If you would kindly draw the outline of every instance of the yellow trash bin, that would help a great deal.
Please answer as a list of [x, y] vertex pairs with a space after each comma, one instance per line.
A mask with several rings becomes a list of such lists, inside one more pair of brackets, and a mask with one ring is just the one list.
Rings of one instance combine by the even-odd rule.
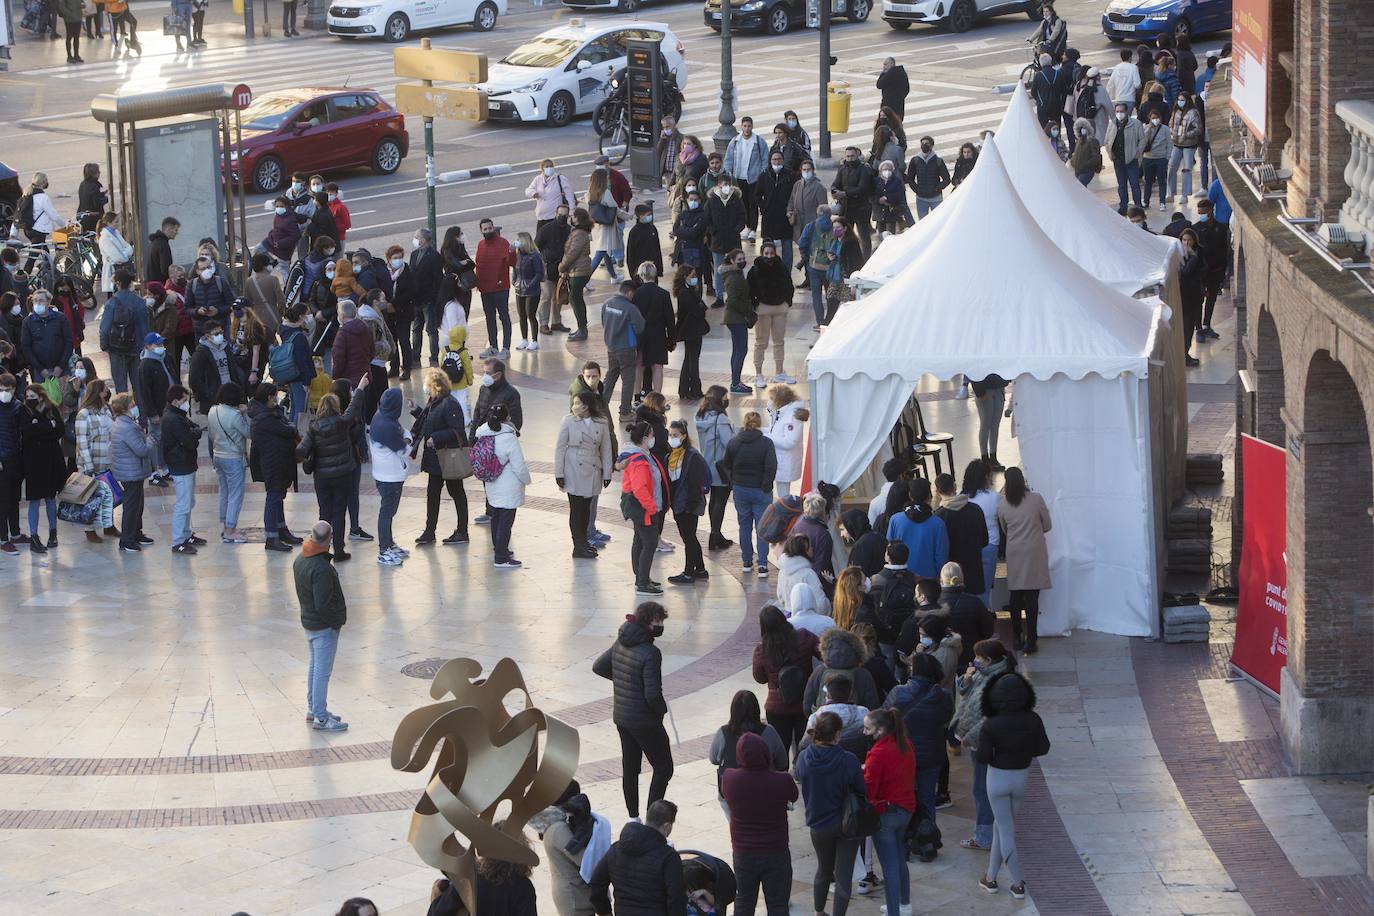
[[827, 96], [828, 128], [830, 133], [846, 133], [849, 129], [850, 112], [852, 97], [849, 92], [850, 84], [843, 81], [832, 81], [827, 84]]
[[236, 16], [242, 16], [244, 12], [244, 0], [232, 0], [231, 6], [233, 14]]

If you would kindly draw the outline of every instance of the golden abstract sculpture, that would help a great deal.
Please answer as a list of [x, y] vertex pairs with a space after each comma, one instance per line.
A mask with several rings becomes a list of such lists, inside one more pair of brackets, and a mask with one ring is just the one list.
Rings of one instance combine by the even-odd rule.
[[[430, 690], [432, 698], [453, 697], [411, 712], [399, 724], [394, 737], [391, 758], [393, 769], [420, 773], [438, 748], [437, 759], [426, 790], [414, 808], [408, 840], [424, 862], [442, 871], [456, 887], [469, 913], [476, 913], [476, 855], [536, 866], [540, 858], [517, 839], [529, 818], [557, 800], [573, 778], [578, 761], [579, 737], [575, 729], [535, 708], [518, 665], [509, 657], [498, 661], [487, 678], [480, 677], [483, 665], [472, 659], [460, 658], [447, 661], [437, 672]], [[503, 701], [516, 691], [523, 697], [523, 708], [511, 716]], [[496, 809], [507, 798], [512, 806], [500, 828], [494, 825]], [[545, 730], [542, 756], [538, 737]], [[467, 847], [454, 832], [468, 839]]]

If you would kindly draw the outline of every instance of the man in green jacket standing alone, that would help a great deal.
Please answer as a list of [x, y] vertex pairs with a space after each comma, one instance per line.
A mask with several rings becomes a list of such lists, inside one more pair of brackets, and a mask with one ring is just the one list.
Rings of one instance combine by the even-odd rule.
[[327, 521], [318, 521], [313, 527], [293, 565], [294, 584], [301, 609], [301, 621], [309, 642], [309, 658], [307, 699], [308, 705], [307, 722], [317, 730], [342, 731], [348, 728], [347, 723], [327, 710], [327, 693], [341, 628], [346, 623], [347, 609], [340, 582], [329, 551], [332, 540], [332, 527]]

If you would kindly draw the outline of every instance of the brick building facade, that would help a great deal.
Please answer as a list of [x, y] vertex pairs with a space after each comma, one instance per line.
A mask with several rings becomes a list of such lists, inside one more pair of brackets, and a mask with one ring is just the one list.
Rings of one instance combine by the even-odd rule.
[[[1282, 731], [1286, 755], [1299, 773], [1368, 771], [1374, 752], [1374, 486], [1370, 430], [1374, 428], [1374, 294], [1354, 273], [1333, 266], [1281, 218], [1336, 222], [1363, 170], [1350, 167], [1351, 132], [1336, 110], [1338, 101], [1374, 99], [1374, 70], [1367, 56], [1374, 47], [1374, 4], [1366, 0], [1272, 0], [1266, 145], [1247, 141], [1227, 126], [1228, 86], [1219, 86], [1208, 106], [1214, 156], [1233, 214], [1239, 369], [1251, 372], [1253, 394], [1238, 394], [1238, 428], [1287, 449], [1288, 662], [1281, 688]], [[1260, 198], [1227, 155], [1259, 156], [1290, 172], [1284, 200]], [[1237, 560], [1242, 547], [1237, 512], [1233, 541]], [[1237, 486], [1244, 487], [1244, 468], [1237, 467]]]

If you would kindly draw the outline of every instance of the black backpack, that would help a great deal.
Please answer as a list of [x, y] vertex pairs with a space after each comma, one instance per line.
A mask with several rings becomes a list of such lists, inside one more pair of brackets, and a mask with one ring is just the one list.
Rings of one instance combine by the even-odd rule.
[[446, 348], [441, 367], [447, 376], [451, 384], [459, 384], [465, 381], [470, 383], [471, 379], [464, 367], [461, 355], [466, 352], [465, 342], [456, 350]]
[[1096, 95], [1095, 91], [1084, 91], [1079, 93], [1076, 115], [1091, 121], [1095, 120], [1099, 107], [1095, 100]]
[[136, 315], [132, 314], [133, 306], [121, 303], [118, 310], [111, 313], [111, 321], [106, 341], [108, 351], [117, 354], [130, 354], [135, 352], [137, 348], [136, 335]]
[[917, 603], [914, 579], [900, 574], [894, 574], [884, 582], [883, 587], [877, 597], [877, 615], [884, 624], [890, 627], [899, 624], [914, 613]]
[[33, 230], [35, 220], [33, 195], [31, 191], [24, 194], [20, 199], [17, 205], [14, 220], [21, 230], [28, 232]]
[[805, 688], [809, 678], [800, 665], [793, 661], [781, 667], [777, 677], [778, 693], [783, 702], [792, 705], [798, 705], [803, 701]]

